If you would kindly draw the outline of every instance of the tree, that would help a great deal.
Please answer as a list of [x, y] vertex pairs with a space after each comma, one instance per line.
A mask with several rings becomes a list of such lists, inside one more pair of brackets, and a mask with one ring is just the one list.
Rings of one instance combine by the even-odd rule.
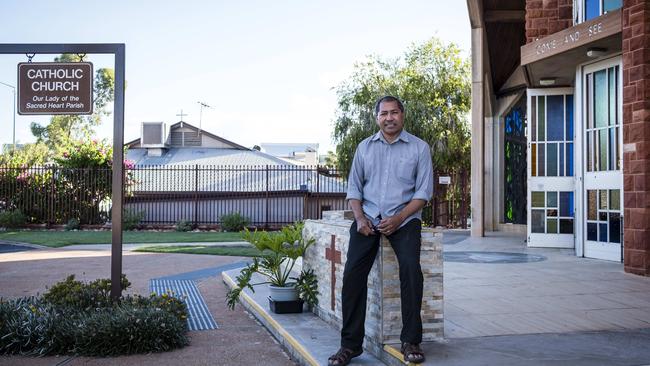
[[374, 114], [374, 103], [383, 95], [394, 95], [402, 100], [406, 108], [405, 129], [428, 142], [431, 147], [434, 170], [451, 174], [470, 167], [470, 134], [468, 120], [471, 96], [470, 74], [471, 66], [468, 58], [462, 58], [460, 49], [454, 44], [445, 44], [437, 38], [433, 38], [419, 45], [412, 45], [401, 58], [386, 60], [376, 56], [369, 57], [363, 62], [355, 64], [353, 72], [349, 79], [337, 87], [338, 107], [333, 136], [337, 144], [336, 153], [338, 167], [347, 175], [349, 171], [356, 147], [363, 139], [378, 131]]
[[[109, 103], [113, 101], [114, 97], [115, 78], [114, 78], [114, 69], [102, 68], [95, 71], [93, 100], [94, 106], [94, 113], [88, 116], [72, 115], [63, 115], [53, 116], [48, 124], [44, 126], [33, 121], [30, 126], [32, 134], [37, 138], [37, 143], [43, 143], [49, 148], [50, 154], [49, 158], [58, 156], [74, 142], [83, 139], [88, 141], [94, 133], [94, 128], [100, 124], [102, 117], [110, 115], [110, 111], [107, 107]], [[55, 58], [54, 62], [78, 62], [82, 59], [79, 55], [69, 54], [64, 54]]]

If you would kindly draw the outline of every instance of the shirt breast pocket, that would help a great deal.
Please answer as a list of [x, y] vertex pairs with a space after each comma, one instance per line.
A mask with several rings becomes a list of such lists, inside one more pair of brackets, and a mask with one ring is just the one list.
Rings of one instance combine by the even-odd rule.
[[397, 172], [396, 177], [401, 181], [408, 184], [414, 184], [416, 176], [416, 169], [417, 161], [414, 159], [402, 158], [397, 161]]

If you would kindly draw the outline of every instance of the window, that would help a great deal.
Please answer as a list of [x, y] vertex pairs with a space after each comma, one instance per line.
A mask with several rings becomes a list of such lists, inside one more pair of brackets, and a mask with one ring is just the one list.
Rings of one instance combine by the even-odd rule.
[[526, 154], [527, 142], [525, 133], [526, 129], [526, 95], [523, 95], [520, 99], [505, 116], [504, 121], [505, 138], [504, 151], [504, 223], [526, 224], [527, 218], [527, 212], [526, 208], [527, 204], [527, 169]]
[[532, 191], [531, 196], [532, 204], [531, 217], [532, 233], [561, 234], [573, 234], [574, 230], [574, 192], [552, 191]]
[[573, 95], [550, 95], [546, 96], [533, 96], [531, 100], [531, 177], [561, 177], [574, 175], [573, 158], [574, 141], [573, 100]]
[[622, 0], [581, 0], [573, 2], [578, 10], [578, 23], [590, 20], [595, 18], [610, 11], [618, 9], [622, 7]]

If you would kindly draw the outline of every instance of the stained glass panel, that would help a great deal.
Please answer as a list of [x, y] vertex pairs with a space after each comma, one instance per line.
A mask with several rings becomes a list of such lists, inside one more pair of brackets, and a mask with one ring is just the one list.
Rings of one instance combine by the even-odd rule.
[[558, 176], [558, 154], [557, 149], [558, 143], [547, 143], [547, 152], [548, 156], [547, 161], [547, 166], [548, 170], [547, 172], [547, 176]]
[[544, 210], [531, 210], [531, 231], [534, 233], [544, 233], [545, 231], [545, 225], [544, 221], [545, 219]]
[[620, 222], [620, 213], [610, 212], [609, 215], [609, 241], [615, 243], [620, 243], [620, 229], [621, 231]]
[[564, 143], [560, 143], [558, 148], [559, 150], [559, 160], [558, 158], [559, 164], [559, 168], [558, 175], [560, 176], [564, 176], [565, 174], [565, 145]]
[[609, 208], [611, 210], [620, 210], [620, 190], [609, 190], [609, 197], [610, 201]]
[[587, 240], [592, 241], [597, 241], [597, 224], [595, 223], [587, 223]]
[[602, 129], [598, 131], [599, 135], [599, 170], [602, 171], [608, 170], [607, 164], [608, 160], [607, 146], [608, 142], [608, 129]]
[[573, 143], [567, 143], [566, 164], [567, 168], [566, 171], [566, 175], [569, 176], [573, 176], [574, 174], [574, 170], [573, 165], [574, 167], [573, 154]]
[[615, 170], [617, 163], [617, 158], [618, 144], [616, 132], [618, 128], [609, 128], [609, 170]]
[[573, 234], [574, 231], [573, 226], [573, 219], [560, 219], [560, 233], [563, 234]]
[[551, 191], [547, 192], [547, 207], [551, 207], [554, 208], [558, 207], [557, 204], [557, 192], [556, 192]]
[[545, 101], [546, 96], [539, 96], [538, 99], [538, 140], [544, 142], [546, 134]]
[[547, 233], [550, 234], [556, 234], [558, 231], [558, 223], [557, 219], [547, 219]]
[[546, 192], [539, 192], [533, 191], [532, 193], [531, 191], [532, 201], [532, 207], [545, 207], [544, 204], [544, 193]]
[[531, 145], [531, 161], [532, 167], [531, 176], [537, 176], [537, 146], [534, 142]]
[[607, 70], [602, 70], [594, 72], [594, 107], [595, 127], [604, 127], [608, 125], [608, 98], [607, 75]]
[[572, 141], [574, 140], [573, 133], [574, 133], [573, 128], [574, 124], [573, 117], [573, 95], [566, 95], [565, 107], [565, 111], [566, 117], [565, 116], [566, 128], [566, 133], [565, 140]]
[[607, 210], [607, 190], [599, 190], [599, 209], [602, 210]]
[[607, 242], [608, 240], [607, 235], [608, 237], [607, 223], [599, 223], [599, 241], [602, 242]]
[[546, 144], [538, 144], [538, 176], [544, 176], [546, 175], [545, 170], [545, 161], [546, 163], [545, 156], [545, 150]]
[[608, 107], [609, 111], [609, 125], [611, 126], [616, 124], [617, 118], [616, 98], [617, 98], [616, 86], [616, 82], [617, 76], [616, 68], [612, 67], [608, 69], [608, 99], [609, 103]]
[[[505, 116], [504, 130], [505, 134], [504, 155], [504, 222], [520, 224], [526, 224], [527, 220], [527, 158], [526, 154], [527, 150], [526, 127], [526, 105], [527, 99], [524, 94], [520, 99]], [[534, 104], [535, 98], [532, 98]], [[535, 165], [533, 162], [533, 170]]]
[[531, 113], [530, 113], [532, 121], [531, 126], [531, 141], [537, 141], [537, 125], [536, 120], [537, 122], [536, 107], [537, 102], [536, 104], [537, 98], [532, 96], [531, 101]]
[[565, 217], [574, 217], [574, 202], [573, 198], [574, 194], [573, 192], [560, 192], [559, 199], [560, 212], [560, 216]]
[[600, 14], [600, 0], [585, 0], [584, 3], [584, 7], [585, 21], [598, 17]]
[[565, 110], [564, 105], [564, 95], [553, 95], [547, 97], [547, 128], [548, 134], [547, 141], [560, 141], [564, 140], [564, 130], [565, 126], [564, 115]]
[[590, 220], [594, 220], [594, 222], [597, 218], [597, 191], [595, 190], [588, 190], [587, 193], [587, 198], [588, 214], [587, 219]]

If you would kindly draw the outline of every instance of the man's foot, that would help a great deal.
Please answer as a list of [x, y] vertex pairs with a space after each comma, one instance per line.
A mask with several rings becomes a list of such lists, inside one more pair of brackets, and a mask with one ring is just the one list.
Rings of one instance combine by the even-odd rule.
[[352, 358], [356, 357], [362, 354], [363, 350], [354, 351], [347, 348], [341, 347], [336, 353], [328, 358], [328, 366], [343, 366], [349, 364]]
[[419, 345], [420, 344], [415, 344], [404, 342], [401, 347], [401, 351], [404, 356], [404, 361], [407, 362], [418, 363], [422, 363], [425, 359], [424, 354], [422, 350]]

